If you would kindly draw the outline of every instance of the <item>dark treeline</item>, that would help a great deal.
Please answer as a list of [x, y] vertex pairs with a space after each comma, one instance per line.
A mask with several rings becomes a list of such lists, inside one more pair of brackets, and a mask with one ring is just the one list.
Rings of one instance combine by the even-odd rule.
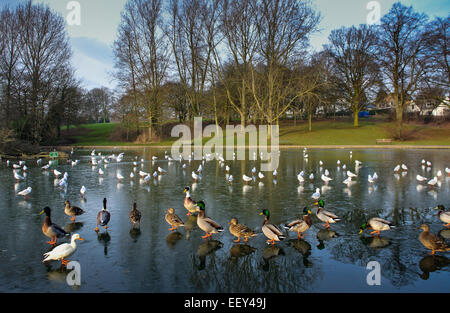
[[109, 112], [105, 105], [110, 105], [111, 92], [105, 88], [98, 88], [88, 91], [80, 87], [80, 82], [75, 78], [71, 60], [72, 53], [63, 17], [56, 14], [46, 6], [38, 4], [34, 4], [30, 1], [18, 5], [14, 8], [4, 7], [0, 14], [0, 128], [3, 135], [0, 144], [14, 139], [32, 144], [40, 144], [51, 143], [61, 136], [61, 127], [86, 122], [97, 122], [108, 118], [104, 112]]
[[449, 16], [431, 19], [409, 7], [396, 2], [378, 24], [347, 27], [333, 30], [322, 50], [311, 52], [308, 39], [320, 28], [321, 17], [310, 1], [282, 0], [128, 0], [123, 11], [113, 48], [118, 88], [114, 93], [103, 87], [89, 91], [81, 89], [70, 63], [71, 52], [63, 18], [45, 6], [26, 3], [12, 9], [4, 8], [1, 13], [0, 32], [1, 125], [4, 132], [12, 130], [18, 138], [35, 143], [41, 143], [60, 136], [61, 126], [80, 123], [106, 121], [112, 116], [119, 120], [127, 131], [148, 141], [162, 137], [164, 123], [170, 119], [185, 123], [197, 116], [212, 119], [217, 125], [236, 122], [244, 126], [250, 123], [278, 124], [285, 116], [308, 119], [310, 127], [312, 118], [318, 115], [329, 116], [344, 112], [352, 112], [355, 126], [359, 126], [358, 113], [371, 104], [382, 102], [389, 98], [394, 110], [397, 123], [395, 138], [402, 138], [402, 125], [407, 107], [412, 101], [420, 108], [430, 104], [437, 106], [448, 96], [450, 78], [448, 59]]

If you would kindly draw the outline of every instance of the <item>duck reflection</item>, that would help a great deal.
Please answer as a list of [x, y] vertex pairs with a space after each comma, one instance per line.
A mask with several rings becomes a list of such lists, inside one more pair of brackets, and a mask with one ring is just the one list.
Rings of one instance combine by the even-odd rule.
[[223, 243], [217, 240], [209, 240], [205, 242], [201, 244], [200, 244], [197, 250], [197, 255], [200, 261], [200, 264], [196, 266], [198, 270], [202, 270], [205, 268], [206, 264], [206, 256], [219, 249], [223, 247]]
[[181, 239], [182, 239], [183, 235], [180, 232], [176, 231], [175, 232], [171, 232], [166, 238], [166, 240], [167, 246], [171, 249], [173, 249], [178, 241]]
[[[73, 270], [71, 269], [66, 269], [68, 268], [64, 266], [60, 266], [62, 267], [56, 269], [52, 269], [50, 264], [46, 264], [47, 270], [47, 279], [50, 281], [62, 284], [67, 285], [67, 275]], [[77, 290], [81, 287], [77, 285], [72, 285], [73, 290]]]
[[379, 237], [375, 236], [375, 237], [370, 236], [366, 237], [364, 236], [360, 236], [360, 238], [364, 245], [366, 245], [374, 249], [379, 249], [384, 248], [390, 245], [390, 239], [385, 237]]
[[132, 226], [129, 233], [131, 238], [132, 238], [134, 242], [137, 242], [137, 240], [141, 234], [140, 228], [138, 227], [136, 227]]
[[186, 239], [189, 240], [191, 231], [197, 226], [197, 216], [195, 215], [189, 215], [184, 223], [185, 225]]
[[264, 249], [262, 253], [263, 259], [263, 265], [262, 267], [265, 272], [269, 271], [270, 265], [269, 261], [279, 256], [280, 255], [285, 255], [284, 251], [278, 246], [272, 245], [270, 245]]
[[230, 250], [231, 259], [234, 263], [235, 262], [237, 261], [239, 257], [243, 257], [249, 255], [258, 249], [245, 244], [236, 244], [235, 246], [234, 244]]
[[65, 229], [67, 232], [71, 233], [75, 232], [79, 230], [83, 227], [84, 224], [81, 222], [73, 222], [66, 224]]
[[307, 241], [300, 239], [292, 239], [288, 241], [288, 244], [294, 248], [299, 252], [302, 254], [303, 260], [303, 264], [307, 267], [309, 267], [313, 264], [308, 260], [308, 258], [311, 254], [311, 246]]
[[419, 274], [419, 275], [423, 280], [427, 280], [429, 277], [431, 272], [433, 272], [441, 269], [449, 265], [450, 265], [450, 259], [444, 256], [434, 255], [429, 255], [422, 258], [419, 262], [419, 267], [423, 273]]
[[321, 250], [325, 248], [324, 242], [333, 238], [337, 238], [339, 235], [334, 231], [330, 229], [322, 229], [318, 231], [316, 236], [319, 241], [319, 243], [317, 247], [320, 251]]
[[106, 256], [108, 252], [108, 248], [111, 238], [108, 232], [109, 231], [104, 231], [106, 232], [98, 233], [97, 236], [98, 242], [102, 244], [104, 247], [104, 255]]

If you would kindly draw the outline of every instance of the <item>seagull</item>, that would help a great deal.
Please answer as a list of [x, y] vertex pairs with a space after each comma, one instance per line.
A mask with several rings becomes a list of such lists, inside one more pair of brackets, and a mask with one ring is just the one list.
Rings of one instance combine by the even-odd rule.
[[201, 173], [203, 168], [202, 169], [202, 164], [200, 164], [197, 170], [197, 172]]
[[321, 167], [323, 164], [323, 163], [320, 159], [319, 164]]
[[19, 174], [15, 171], [12, 173], [14, 174], [14, 178], [18, 181], [24, 180], [24, 177]]
[[18, 191], [18, 195], [24, 196], [25, 200], [27, 198], [28, 194], [30, 194], [32, 192], [32, 188], [30, 187], [26, 188], [26, 189], [19, 192]]
[[161, 173], [166, 173], [167, 171], [160, 167], [158, 167], [158, 171]]
[[337, 160], [337, 165], [340, 165], [341, 164], [340, 160]]
[[297, 176], [297, 178], [299, 182], [299, 183], [303, 183], [304, 181], [304, 179], [302, 175], [301, 174], [300, 172]]
[[100, 167], [98, 173], [99, 171], [99, 175], [103, 175], [104, 173], [104, 172]]
[[133, 172], [130, 172], [130, 178], [134, 178], [134, 176], [135, 176]]
[[348, 185], [349, 184], [351, 183], [351, 178], [349, 175], [343, 182], [343, 183]]
[[401, 165], [401, 166], [404, 171], [407, 171], [408, 169], [406, 165], [404, 164]]
[[230, 169], [230, 168], [227, 164], [225, 168], [227, 173], [229, 173]]
[[80, 191], [82, 198], [84, 198], [86, 191], [86, 187], [83, 185], [80, 190]]
[[346, 168], [346, 165], [345, 163], [342, 167], [345, 171]]
[[42, 169], [46, 170], [49, 169], [50, 165], [51, 164], [47, 164], [47, 165], [42, 166]]
[[329, 171], [326, 169], [325, 168], [324, 174], [325, 176], [329, 176]]
[[320, 197], [320, 188], [316, 188], [316, 189], [315, 193], [313, 193], [311, 198], [314, 198], [312, 199], [318, 200]]
[[370, 183], [374, 183], [374, 179], [373, 178], [369, 173], [368, 178], [368, 182]]
[[228, 180], [228, 181], [231, 185], [233, 181], [233, 176], [231, 175], [229, 175]]
[[264, 176], [260, 171], [258, 174], [258, 176], [261, 180], [265, 177]]
[[248, 182], [252, 181], [252, 178], [248, 176], [247, 177], [244, 173], [243, 175], [243, 179], [247, 185], [248, 183]]
[[256, 172], [256, 167], [253, 167], [251, 171], [254, 175]]
[[355, 166], [357, 166], [357, 167], [361, 165], [363, 163], [361, 161], [357, 160], [355, 160]]
[[158, 172], [156, 171], [151, 175], [155, 178], [159, 177], [158, 176]]
[[273, 176], [277, 176], [277, 173], [278, 175], [276, 168], [273, 172]]
[[432, 163], [430, 161], [426, 161], [427, 166], [430, 167], [431, 167]]
[[447, 168], [446, 166], [445, 171], [446, 172], [449, 177], [450, 175], [450, 168]]
[[56, 177], [60, 177], [58, 176], [61, 175], [61, 171], [60, 173], [57, 169], [54, 169], [54, 174]]
[[200, 176], [198, 175], [193, 171], [192, 172], [192, 177], [194, 180], [194, 182], [197, 182], [199, 180]]
[[[436, 175], [438, 178], [442, 177], [442, 172], [443, 171], [439, 170]], [[25, 166], [24, 167], [25, 169]]]
[[375, 172], [372, 177], [374, 179], [372, 180], [377, 180], [378, 178], [378, 176], [376, 172]]
[[357, 175], [348, 170], [347, 172], [347, 176], [351, 178], [356, 177], [357, 177]]
[[394, 168], [394, 172], [396, 173], [400, 171], [401, 166], [399, 165], [398, 165]]
[[426, 164], [426, 161], [423, 159], [422, 158], [421, 164], [424, 165]]
[[125, 178], [118, 172], [116, 174], [117, 179], [120, 181]]
[[17, 164], [13, 164], [13, 168], [16, 169], [22, 168], [21, 167], [21, 166]]
[[144, 177], [148, 175], [149, 174], [143, 171], [139, 171], [139, 175], [142, 177]]
[[309, 176], [309, 178], [311, 181], [314, 180], [314, 175], [312, 172]]
[[187, 165], [185, 164], [183, 164], [182, 167], [184, 169], [186, 169]]
[[27, 171], [28, 169], [28, 168], [25, 164], [22, 169], [24, 170], [22, 171]]
[[323, 174], [322, 173], [321, 179], [326, 183], [327, 183], [332, 180], [333, 180], [333, 179]]
[[426, 181], [429, 179], [427, 178], [422, 176], [418, 174], [417, 173], [416, 180], [420, 182]]
[[427, 184], [431, 187], [434, 187], [437, 183], [437, 178], [435, 175], [435, 177], [430, 180], [429, 180]]

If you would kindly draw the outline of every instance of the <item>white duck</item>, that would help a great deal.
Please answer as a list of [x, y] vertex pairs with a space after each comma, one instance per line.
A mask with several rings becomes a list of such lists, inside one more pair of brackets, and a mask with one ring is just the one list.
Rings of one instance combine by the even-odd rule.
[[76, 242], [76, 240], [85, 240], [78, 235], [80, 234], [73, 234], [71, 238], [71, 243], [64, 243], [60, 245], [59, 245], [49, 252], [45, 253], [43, 262], [55, 260], [61, 260], [63, 266], [67, 265], [70, 261], [65, 259], [67, 257], [73, 254], [75, 251], [77, 247]]

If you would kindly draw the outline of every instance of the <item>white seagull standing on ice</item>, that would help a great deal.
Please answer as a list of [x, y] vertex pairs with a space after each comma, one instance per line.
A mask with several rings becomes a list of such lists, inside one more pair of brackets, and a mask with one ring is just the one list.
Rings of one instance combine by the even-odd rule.
[[24, 177], [19, 174], [15, 171], [12, 173], [14, 174], [14, 178], [18, 181], [24, 180]]
[[406, 165], [404, 164], [401, 165], [401, 166], [404, 171], [407, 171], [408, 169]]
[[83, 185], [80, 190], [80, 192], [83, 199], [85, 196], [86, 191], [86, 187]]
[[327, 183], [332, 180], [333, 180], [333, 179], [323, 174], [322, 173], [321, 179], [326, 183]]
[[394, 172], [396, 173], [400, 171], [401, 166], [399, 165], [398, 165], [394, 168]]
[[416, 180], [420, 182], [426, 181], [429, 179], [427, 178], [422, 176], [418, 174], [417, 173]]
[[199, 180], [200, 176], [198, 175], [193, 171], [192, 172], [192, 177], [194, 180], [194, 182], [197, 182]]
[[302, 175], [301, 174], [300, 172], [297, 176], [297, 178], [299, 182], [299, 183], [303, 183], [304, 181], [304, 179]]
[[248, 182], [252, 181], [252, 178], [248, 176], [247, 177], [244, 173], [243, 175], [243, 179], [247, 185], [248, 183]]
[[438, 180], [437, 182], [437, 178], [435, 175], [435, 177], [430, 180], [429, 180], [427, 184], [431, 187], [433, 187], [437, 184]]
[[158, 167], [158, 171], [161, 173], [166, 173], [167, 171], [160, 167]]
[[313, 193], [311, 198], [314, 198], [312, 199], [318, 200], [320, 197], [320, 188], [316, 188], [316, 189], [315, 193]]
[[32, 191], [32, 189], [33, 188], [29, 187], [27, 188], [26, 189], [19, 192], [18, 191], [18, 195], [24, 196], [25, 200]]
[[374, 183], [375, 180], [372, 178], [374, 177], [369, 174], [368, 177], [368, 182], [370, 183]]
[[124, 179], [124, 178], [118, 171], [116, 174], [117, 179], [120, 181]]
[[356, 177], [357, 177], [357, 175], [348, 170], [347, 172], [347, 176], [351, 178]]
[[314, 180], [314, 175], [312, 172], [309, 176], [310, 181]]
[[57, 169], [53, 169], [55, 170], [53, 171], [55, 176], [58, 177], [59, 177], [60, 174], [61, 176], [61, 171], [60, 173]]
[[263, 175], [260, 171], [258, 174], [258, 177], [262, 180], [264, 177], [264, 173]]

